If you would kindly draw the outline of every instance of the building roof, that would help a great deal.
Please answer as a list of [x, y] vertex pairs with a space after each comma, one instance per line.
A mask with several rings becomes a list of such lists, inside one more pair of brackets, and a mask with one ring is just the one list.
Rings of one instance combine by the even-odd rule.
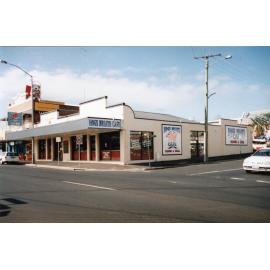
[[181, 122], [196, 123], [196, 121], [194, 121], [187, 119], [172, 115], [168, 114], [155, 113], [151, 112], [138, 111], [134, 111], [135, 117], [135, 118], [146, 119], [154, 120], [167, 121]]
[[267, 110], [254, 111], [250, 112], [246, 112], [242, 114], [241, 118], [253, 118], [257, 116], [260, 116], [261, 114], [268, 113], [270, 112], [270, 109], [265, 109]]

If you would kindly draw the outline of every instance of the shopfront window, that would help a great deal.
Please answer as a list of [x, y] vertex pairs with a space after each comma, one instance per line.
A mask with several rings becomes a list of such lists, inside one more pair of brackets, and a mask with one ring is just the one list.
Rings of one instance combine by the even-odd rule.
[[90, 136], [89, 138], [90, 142], [90, 159], [92, 160], [96, 160], [96, 136], [92, 135], [94, 136]]
[[64, 154], [68, 154], [69, 152], [69, 140], [64, 140], [63, 143], [63, 152]]
[[4, 142], [0, 142], [0, 151], [5, 152], [6, 152], [6, 143]]
[[28, 161], [32, 161], [32, 144], [31, 142], [27, 142], [25, 146], [26, 148], [26, 154], [25, 152], [26, 160]]
[[154, 154], [153, 137], [153, 132], [134, 131], [130, 131], [130, 159], [133, 160], [146, 160], [153, 159]]
[[51, 142], [51, 138], [47, 139], [47, 156], [48, 154], [47, 159], [51, 159], [52, 158], [51, 155], [51, 144], [52, 146]]
[[[77, 144], [77, 136], [72, 136], [71, 139], [71, 159], [74, 160], [87, 160], [87, 135], [83, 135], [82, 138], [82, 144]], [[79, 155], [80, 153], [80, 157]]]
[[40, 139], [42, 140], [38, 140], [38, 158], [41, 159], [46, 159], [46, 140], [44, 139]]
[[120, 159], [120, 132], [110, 132], [108, 133], [104, 133], [100, 134], [100, 159], [103, 160], [115, 160], [119, 161]]

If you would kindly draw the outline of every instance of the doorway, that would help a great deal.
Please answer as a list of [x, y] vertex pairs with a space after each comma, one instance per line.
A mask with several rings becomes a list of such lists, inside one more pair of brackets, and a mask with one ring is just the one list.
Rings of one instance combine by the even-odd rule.
[[202, 131], [191, 131], [190, 136], [191, 157], [191, 160], [195, 162], [200, 162], [204, 160], [204, 132]]

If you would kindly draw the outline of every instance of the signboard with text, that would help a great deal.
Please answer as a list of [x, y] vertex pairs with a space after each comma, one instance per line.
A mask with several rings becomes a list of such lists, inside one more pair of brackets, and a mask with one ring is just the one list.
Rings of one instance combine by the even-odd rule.
[[226, 126], [225, 135], [226, 145], [247, 145], [247, 128], [234, 126]]
[[23, 114], [21, 113], [12, 112], [8, 112], [8, 125], [11, 126], [22, 126], [23, 122]]
[[102, 128], [117, 129], [121, 129], [121, 120], [117, 119], [109, 119], [93, 118], [89, 118], [89, 128]]
[[181, 140], [182, 142], [182, 127], [179, 125], [162, 125], [162, 154], [165, 155], [181, 155], [182, 153]]

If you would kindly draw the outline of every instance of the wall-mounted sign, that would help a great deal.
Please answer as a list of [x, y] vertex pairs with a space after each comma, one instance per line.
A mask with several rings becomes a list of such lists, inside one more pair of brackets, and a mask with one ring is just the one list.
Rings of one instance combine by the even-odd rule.
[[182, 127], [179, 125], [162, 125], [162, 150], [163, 148], [162, 153], [164, 155], [178, 155], [182, 154], [182, 149], [181, 145], [182, 137]]
[[41, 94], [40, 90], [35, 90], [34, 88], [33, 93], [33, 100], [35, 101], [39, 101], [40, 99]]
[[38, 84], [34, 83], [33, 86], [32, 92], [33, 100], [38, 101], [40, 100], [41, 96], [41, 86]]
[[30, 85], [26, 85], [26, 91], [25, 89], [26, 99], [28, 99], [31, 95], [31, 86]]
[[89, 127], [94, 128], [104, 128], [117, 129], [121, 129], [121, 120], [117, 119], [109, 120], [111, 119], [105, 119], [93, 118], [89, 118]]
[[247, 145], [247, 128], [232, 126], [226, 126], [225, 133], [225, 135], [226, 145]]
[[23, 114], [21, 113], [12, 112], [8, 112], [8, 125], [11, 126], [11, 125], [14, 126], [22, 126], [23, 122]]

